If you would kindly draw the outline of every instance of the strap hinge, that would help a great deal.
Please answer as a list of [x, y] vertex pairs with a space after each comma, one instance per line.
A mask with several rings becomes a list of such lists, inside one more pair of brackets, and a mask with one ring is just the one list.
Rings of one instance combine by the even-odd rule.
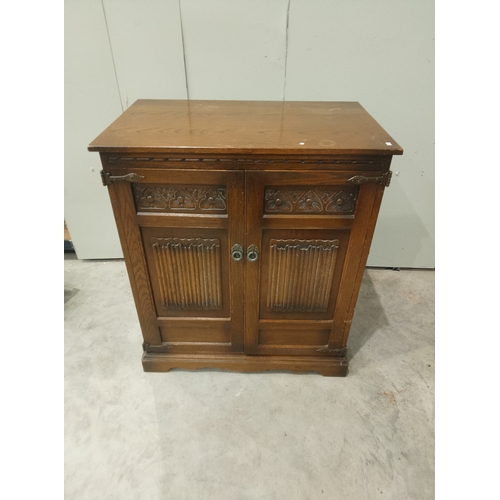
[[319, 352], [323, 354], [333, 354], [334, 356], [341, 357], [345, 356], [347, 352], [348, 348], [346, 347], [331, 349], [330, 349], [326, 346], [316, 350]]
[[362, 184], [371, 182], [374, 183], [378, 183], [388, 187], [390, 183], [392, 176], [392, 171], [388, 171], [380, 176], [374, 177], [368, 177], [360, 175], [357, 175], [348, 179], [348, 182], [355, 184]]
[[119, 176], [113, 176], [108, 172], [102, 170], [100, 171], [103, 186], [107, 186], [113, 182], [118, 180], [119, 181], [136, 182], [144, 178], [144, 176], [139, 175], [135, 173], [130, 173], [125, 175]]
[[143, 343], [143, 348], [144, 352], [151, 353], [164, 353], [168, 352], [169, 346], [164, 343], [163, 343], [159, 345], [152, 345], [145, 343]]

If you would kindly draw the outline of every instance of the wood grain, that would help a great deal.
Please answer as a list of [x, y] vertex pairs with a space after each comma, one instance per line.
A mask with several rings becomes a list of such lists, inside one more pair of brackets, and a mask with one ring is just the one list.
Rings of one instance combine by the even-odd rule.
[[222, 309], [221, 262], [221, 255], [220, 240], [216, 238], [152, 238], [151, 243], [154, 249], [155, 264], [159, 281], [161, 297], [164, 306], [168, 308], [178, 308], [186, 310]]
[[363, 172], [375, 170], [386, 171], [390, 162], [391, 156], [355, 154], [339, 154], [331, 155], [322, 153], [308, 154], [292, 154], [274, 153], [258, 154], [249, 152], [243, 156], [228, 149], [221, 148], [216, 152], [198, 154], [185, 151], [181, 153], [172, 153], [167, 155], [152, 151], [138, 155], [132, 150], [118, 154], [102, 152], [100, 154], [102, 164], [106, 171], [114, 172], [118, 175], [129, 173], [134, 169], [148, 169], [153, 167], [157, 170], [177, 170], [181, 169], [185, 172], [222, 169], [227, 170], [272, 170], [276, 171], [289, 170], [297, 170], [313, 172], [318, 169], [325, 170], [354, 171]]
[[[402, 154], [402, 150], [358, 103], [205, 101], [141, 101], [136, 102], [88, 147], [93, 151], [99, 151], [125, 256], [144, 340], [143, 368], [147, 371], [167, 371], [173, 368], [215, 368], [246, 372], [273, 370], [314, 371], [331, 376], [347, 375], [346, 345], [363, 274], [393, 154]], [[232, 246], [241, 246], [242, 260], [231, 259]], [[251, 246], [258, 251], [258, 258], [252, 262], [248, 257]], [[361, 179], [359, 186], [351, 179]]]
[[268, 279], [267, 304], [267, 309], [271, 311], [288, 312], [294, 311], [299, 312], [326, 311], [328, 307], [339, 240], [307, 240], [287, 239], [283, 240], [271, 239], [269, 262], [270, 275]]
[[156, 345], [161, 344], [160, 332], [156, 321], [157, 317], [145, 255], [139, 228], [135, 223], [135, 208], [130, 184], [123, 182], [119, 182], [108, 186], [111, 201], [128, 273], [144, 340], [147, 344]]
[[372, 184], [365, 184], [361, 186], [356, 216], [358, 221], [352, 229], [347, 255], [342, 273], [342, 286], [339, 291], [338, 298], [334, 314], [334, 322], [328, 348], [345, 347], [354, 312], [354, 304], [352, 300], [353, 296], [357, 297], [361, 285], [362, 275], [361, 269], [365, 267], [370, 245], [366, 245], [366, 240], [369, 236], [369, 231], [375, 229], [370, 227], [374, 222], [372, 216], [377, 194], [383, 192], [383, 186]]
[[376, 222], [380, 208], [384, 191], [384, 186], [375, 186], [375, 192], [370, 215], [368, 219], [363, 246], [359, 260], [356, 275], [352, 289], [352, 294], [348, 305], [344, 315], [344, 320], [338, 336], [338, 342], [333, 341], [333, 335], [329, 347], [346, 346], [347, 340], [352, 322], [364, 272], [370, 249], [371, 244], [376, 226]]
[[330, 155], [355, 153], [360, 154], [387, 155], [402, 154], [402, 149], [365, 110], [358, 102], [325, 102], [239, 101], [151, 100], [138, 100], [88, 146], [90, 151], [148, 153], [152, 152], [171, 153], [181, 152], [198, 154], [223, 150], [234, 153], [269, 154], [306, 154], [322, 152]]
[[348, 364], [346, 357], [330, 357], [326, 358], [302, 356], [249, 356], [242, 354], [226, 354], [222, 355], [208, 354], [165, 354], [144, 353], [142, 359], [144, 371], [149, 372], [165, 372], [175, 368], [188, 369], [187, 370], [213, 368], [247, 373], [256, 372], [263, 372], [275, 370], [284, 370], [297, 373], [310, 372], [317, 372], [324, 376], [347, 376]]

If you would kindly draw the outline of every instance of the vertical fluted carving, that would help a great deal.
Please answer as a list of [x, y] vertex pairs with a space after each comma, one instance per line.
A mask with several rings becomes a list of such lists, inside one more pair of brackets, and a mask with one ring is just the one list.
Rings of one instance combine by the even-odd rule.
[[270, 256], [267, 301], [267, 310], [281, 312], [323, 312], [327, 310], [330, 296], [339, 240], [277, 240], [273, 239], [270, 243]]
[[222, 309], [222, 300], [221, 257], [219, 239], [185, 238], [160, 238], [154, 237], [152, 241], [162, 302], [165, 307], [175, 309]]

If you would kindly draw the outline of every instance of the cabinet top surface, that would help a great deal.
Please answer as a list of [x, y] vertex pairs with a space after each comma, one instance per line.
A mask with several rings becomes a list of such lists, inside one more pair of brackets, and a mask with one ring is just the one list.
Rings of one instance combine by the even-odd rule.
[[402, 154], [403, 150], [358, 102], [267, 101], [222, 101], [180, 100], [138, 100], [94, 140], [88, 147], [89, 151], [130, 153], [166, 153], [301, 154], [348, 154], [393, 155]]

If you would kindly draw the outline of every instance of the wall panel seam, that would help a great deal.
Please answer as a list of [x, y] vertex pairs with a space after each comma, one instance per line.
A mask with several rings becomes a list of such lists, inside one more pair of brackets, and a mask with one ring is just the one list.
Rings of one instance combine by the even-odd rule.
[[285, 101], [286, 84], [287, 72], [287, 67], [288, 47], [288, 43], [289, 21], [289, 17], [291, 0], [288, 0], [287, 10], [286, 15], [286, 22], [285, 43], [285, 64], [284, 73], [283, 94], [283, 101]]
[[184, 70], [185, 76], [186, 96], [189, 101], [189, 94], [188, 79], [187, 72], [186, 55], [184, 39], [184, 34], [182, 17], [181, 0], [178, 0], [179, 14], [180, 26], [181, 34], [182, 48], [183, 54]]
[[122, 112], [122, 114], [124, 110], [122, 100], [121, 92], [118, 78], [113, 50], [111, 40], [108, 26], [106, 13], [104, 5], [104, 0], [101, 0], [101, 4], [103, 12], [104, 19], [109, 46], [110, 50], [113, 67], [117, 88], [119, 100]]

